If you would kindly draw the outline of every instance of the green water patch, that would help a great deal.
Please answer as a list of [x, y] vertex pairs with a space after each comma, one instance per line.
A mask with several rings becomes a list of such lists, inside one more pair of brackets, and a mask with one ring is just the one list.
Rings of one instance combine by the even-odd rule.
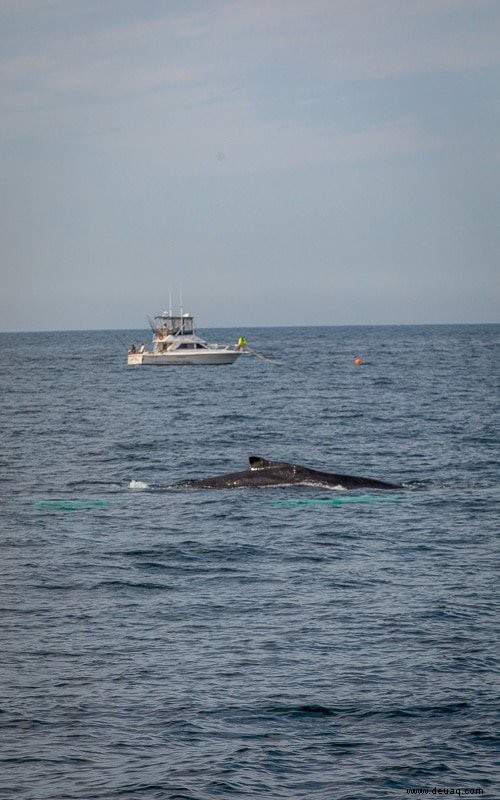
[[107, 505], [107, 502], [102, 500], [60, 499], [55, 499], [53, 500], [44, 500], [37, 503], [37, 506], [45, 510], [54, 511], [61, 511], [65, 512], [70, 511], [74, 511], [91, 510], [97, 508], [101, 508]]
[[318, 506], [332, 506], [337, 507], [346, 505], [379, 503], [388, 502], [393, 502], [402, 498], [402, 495], [348, 495], [343, 497], [338, 496], [329, 498], [298, 498], [279, 500], [275, 500], [270, 504], [274, 507]]

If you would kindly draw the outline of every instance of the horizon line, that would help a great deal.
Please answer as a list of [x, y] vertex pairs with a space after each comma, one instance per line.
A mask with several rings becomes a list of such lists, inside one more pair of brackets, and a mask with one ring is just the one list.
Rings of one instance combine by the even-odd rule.
[[[351, 327], [358, 328], [387, 327], [442, 327], [491, 326], [500, 325], [500, 321], [479, 322], [421, 322], [399, 323], [394, 322], [380, 323], [314, 323], [300, 325], [288, 324], [273, 325], [257, 324], [217, 325], [202, 325], [196, 327], [202, 330], [208, 330], [215, 329], [220, 330], [249, 329], [257, 329], [322, 328], [347, 328]], [[104, 328], [97, 327], [95, 328], [65, 328], [24, 330], [18, 329], [0, 330], [0, 335], [5, 334], [12, 335], [21, 334], [66, 333], [101, 332], [116, 332], [147, 331], [148, 327]]]

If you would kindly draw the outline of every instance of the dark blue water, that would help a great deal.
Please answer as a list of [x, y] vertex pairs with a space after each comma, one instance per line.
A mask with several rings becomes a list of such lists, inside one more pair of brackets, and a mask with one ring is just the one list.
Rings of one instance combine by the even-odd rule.
[[[242, 332], [257, 351], [283, 359], [280, 367], [247, 355], [224, 367], [127, 368], [125, 346], [144, 332], [80, 332], [0, 335], [1, 427], [1, 508], [0, 799], [5, 800], [116, 800], [267, 798], [365, 800], [406, 797], [421, 790], [499, 798], [498, 759], [497, 541], [499, 512], [499, 406], [500, 326], [224, 330], [208, 332], [211, 341], [232, 342]], [[396, 492], [334, 492], [315, 487], [198, 491], [161, 488], [179, 480], [243, 469], [250, 454], [298, 462], [318, 469], [366, 475], [416, 486]], [[131, 480], [149, 488], [130, 489]]]

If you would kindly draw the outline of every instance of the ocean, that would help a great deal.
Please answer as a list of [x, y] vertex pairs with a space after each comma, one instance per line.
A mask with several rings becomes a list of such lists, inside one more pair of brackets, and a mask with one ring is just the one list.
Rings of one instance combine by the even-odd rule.
[[[500, 325], [258, 328], [199, 331], [211, 341], [234, 342], [241, 333], [256, 351], [282, 364], [244, 355], [232, 366], [126, 367], [126, 346], [150, 336], [145, 330], [0, 334], [1, 447], [0, 608], [0, 800], [221, 800], [256, 798], [298, 800], [379, 800], [417, 795], [500, 797], [498, 718], [498, 597]], [[396, 491], [340, 491], [311, 486], [201, 490], [171, 488], [174, 482], [245, 469], [250, 455], [298, 463], [321, 470], [369, 476], [405, 485]]]

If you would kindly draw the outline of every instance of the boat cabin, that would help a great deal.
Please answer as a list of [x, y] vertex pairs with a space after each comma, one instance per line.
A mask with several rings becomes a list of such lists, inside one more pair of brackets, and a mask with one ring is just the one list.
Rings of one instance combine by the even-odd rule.
[[165, 336], [194, 335], [195, 331], [193, 315], [188, 314], [174, 315], [164, 312], [164, 314], [155, 316], [154, 320], [155, 322], [153, 329], [156, 335], [162, 334]]

